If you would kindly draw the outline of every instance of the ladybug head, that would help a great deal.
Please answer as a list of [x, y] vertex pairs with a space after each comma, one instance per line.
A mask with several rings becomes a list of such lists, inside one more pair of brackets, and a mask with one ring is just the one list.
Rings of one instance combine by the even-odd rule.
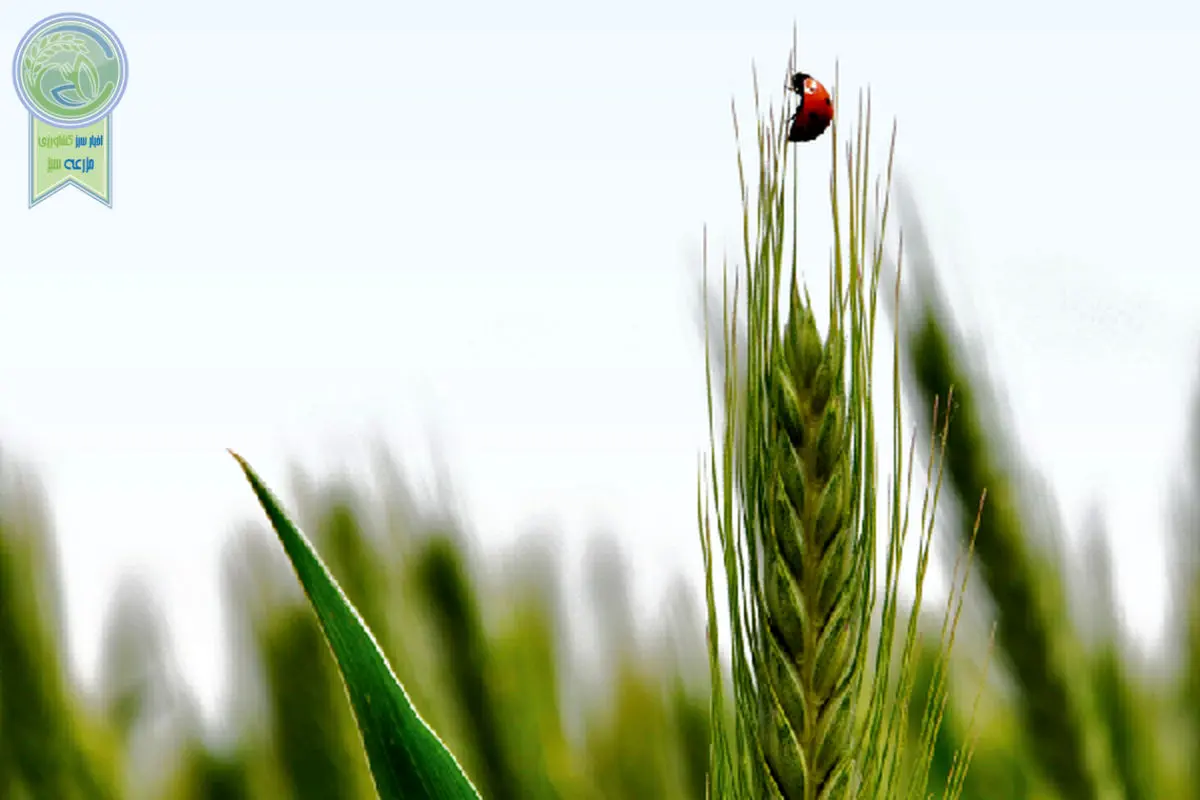
[[790, 82], [790, 87], [792, 91], [798, 94], [803, 94], [805, 81], [812, 77], [806, 73], [798, 72], [792, 75]]

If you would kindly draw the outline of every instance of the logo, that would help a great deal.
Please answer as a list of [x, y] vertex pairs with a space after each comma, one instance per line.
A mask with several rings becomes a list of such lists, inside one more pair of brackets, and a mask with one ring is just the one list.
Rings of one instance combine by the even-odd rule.
[[111, 208], [111, 115], [125, 91], [128, 69], [125, 52], [114, 32], [101, 21], [81, 13], [64, 13], [48, 17], [32, 27], [18, 45], [13, 63], [13, 80], [20, 101], [30, 113], [30, 208], [71, 183]]

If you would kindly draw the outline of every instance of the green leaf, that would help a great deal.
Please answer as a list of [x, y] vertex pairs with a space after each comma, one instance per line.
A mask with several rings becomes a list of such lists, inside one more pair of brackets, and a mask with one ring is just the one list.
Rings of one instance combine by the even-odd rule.
[[371, 633], [302, 532], [290, 520], [275, 497], [243, 458], [230, 450], [244, 472], [278, 536], [311, 603], [343, 677], [363, 741], [376, 788], [382, 800], [479, 800], [479, 795], [452, 754], [418, 714]]

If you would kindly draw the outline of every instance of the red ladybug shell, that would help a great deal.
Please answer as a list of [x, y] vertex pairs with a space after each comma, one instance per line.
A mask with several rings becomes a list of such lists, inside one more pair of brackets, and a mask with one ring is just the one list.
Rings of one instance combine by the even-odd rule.
[[792, 77], [791, 88], [800, 95], [800, 102], [792, 118], [788, 138], [789, 142], [805, 142], [815, 140], [829, 127], [834, 114], [834, 110], [830, 94], [819, 81], [803, 73], [798, 73]]

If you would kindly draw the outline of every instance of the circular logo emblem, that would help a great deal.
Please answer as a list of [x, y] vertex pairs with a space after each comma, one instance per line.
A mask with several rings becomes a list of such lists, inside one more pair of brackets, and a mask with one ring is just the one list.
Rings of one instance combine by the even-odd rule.
[[14, 83], [21, 102], [35, 117], [48, 124], [61, 128], [81, 128], [92, 124], [110, 114], [122, 97], [127, 81], [127, 61], [123, 47], [111, 29], [95, 18], [77, 13], [64, 13], [49, 17], [36, 24], [19, 43], [13, 63]]

